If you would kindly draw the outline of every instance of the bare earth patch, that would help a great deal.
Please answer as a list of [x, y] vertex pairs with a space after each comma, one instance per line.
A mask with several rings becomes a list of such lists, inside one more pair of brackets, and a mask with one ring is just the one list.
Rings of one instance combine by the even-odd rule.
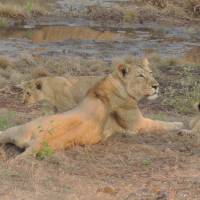
[[199, 166], [200, 160], [199, 158], [200, 152], [196, 149], [191, 150], [184, 147], [183, 143], [171, 135], [157, 137], [150, 135], [148, 136], [122, 137], [118, 136], [111, 138], [108, 142], [93, 146], [77, 147], [69, 151], [57, 153], [52, 157], [43, 161], [38, 161], [33, 159], [22, 161], [12, 161], [1, 163], [0, 174], [0, 178], [1, 186], [0, 190], [1, 198], [21, 199], [26, 196], [26, 199], [82, 199], [130, 199], [134, 200], [149, 199], [167, 199], [171, 197], [173, 199], [199, 199], [199, 188], [200, 184], [199, 179]]

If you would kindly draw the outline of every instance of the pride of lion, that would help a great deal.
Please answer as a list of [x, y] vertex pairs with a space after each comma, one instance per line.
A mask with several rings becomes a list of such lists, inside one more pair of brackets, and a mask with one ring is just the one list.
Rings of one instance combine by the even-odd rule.
[[[72, 109], [65, 112], [49, 116], [41, 117], [23, 125], [13, 127], [8, 129], [0, 134], [0, 144], [4, 144], [11, 143], [25, 150], [23, 155], [34, 154], [42, 148], [44, 143], [49, 145], [53, 150], [65, 149], [75, 145], [95, 144], [117, 132], [125, 131], [132, 134], [145, 133], [163, 133], [171, 131], [180, 131], [183, 126], [183, 122], [167, 122], [145, 118], [142, 114], [138, 106], [138, 101], [142, 98], [146, 97], [151, 99], [156, 97], [158, 93], [158, 82], [154, 78], [147, 59], [145, 59], [140, 63], [136, 63], [126, 58], [115, 63], [115, 69], [112, 73], [97, 81], [89, 90], [85, 96], [83, 94], [80, 98], [80, 102]], [[44, 85], [36, 84], [36, 89], [40, 91]], [[76, 89], [68, 90], [70, 95]], [[66, 84], [66, 88], [70, 88], [72, 87]]]

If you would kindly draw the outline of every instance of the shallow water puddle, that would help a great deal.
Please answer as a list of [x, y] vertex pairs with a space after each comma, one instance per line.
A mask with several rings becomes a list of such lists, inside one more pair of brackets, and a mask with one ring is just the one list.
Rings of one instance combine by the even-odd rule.
[[19, 53], [28, 52], [32, 54], [40, 54], [48, 56], [53, 56], [64, 55], [71, 56], [94, 57], [110, 60], [114, 56], [118, 56], [128, 54], [141, 55], [150, 50], [168, 56], [180, 55], [185, 53], [191, 49], [200, 46], [198, 32], [198, 30], [188, 32], [185, 28], [170, 27], [167, 29], [164, 27], [158, 27], [139, 26], [135, 25], [134, 27], [125, 28], [97, 27], [69, 25], [62, 25], [58, 26], [51, 25], [47, 26], [37, 26], [33, 28], [27, 28], [23, 27], [3, 29], [0, 30], [0, 54], [14, 56], [18, 56]]
[[103, 31], [99, 31], [88, 27], [77, 27], [57, 26], [45, 26], [47, 27], [42, 27], [28, 30], [26, 29], [9, 29], [2, 31], [0, 31], [0, 38], [4, 39], [19, 38], [25, 38], [29, 39], [34, 43], [55, 42], [59, 42], [67, 40], [74, 40], [103, 41], [118, 41], [122, 39], [128, 39], [128, 35], [124, 32]]

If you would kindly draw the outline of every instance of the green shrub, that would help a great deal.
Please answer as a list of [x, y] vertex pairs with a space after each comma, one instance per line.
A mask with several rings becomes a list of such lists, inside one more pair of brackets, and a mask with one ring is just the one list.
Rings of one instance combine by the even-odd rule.
[[47, 142], [43, 142], [42, 147], [38, 152], [37, 151], [36, 158], [39, 160], [43, 160], [48, 157], [50, 157], [54, 154], [54, 150], [51, 148]]

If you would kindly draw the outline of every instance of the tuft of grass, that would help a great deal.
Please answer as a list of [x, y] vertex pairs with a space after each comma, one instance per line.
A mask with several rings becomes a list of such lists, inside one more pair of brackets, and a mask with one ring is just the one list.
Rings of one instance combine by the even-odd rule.
[[181, 18], [185, 18], [187, 19], [191, 17], [183, 7], [178, 6], [173, 3], [169, 3], [162, 11], [162, 15], [163, 14], [170, 17]]
[[132, 10], [128, 10], [124, 12], [124, 15], [123, 20], [126, 22], [133, 22], [136, 18], [136, 13]]
[[11, 122], [13, 118], [14, 119], [16, 115], [16, 113], [12, 111], [13, 112], [9, 112], [4, 115], [0, 116], [0, 129], [1, 131], [6, 129], [10, 127], [11, 126]]
[[151, 20], [155, 21], [159, 19], [157, 18], [160, 18], [160, 12], [157, 8], [150, 4], [144, 4], [143, 6], [139, 7], [138, 11], [137, 9], [137, 14], [139, 21], [147, 21]]
[[43, 141], [42, 148], [37, 152], [36, 157], [38, 160], [44, 160], [46, 158], [50, 157], [54, 154], [54, 150], [50, 147], [48, 143], [45, 141], [44, 143]]
[[48, 13], [49, 12], [45, 9], [46, 8], [42, 6], [39, 3], [32, 0], [26, 0], [28, 1], [17, 2], [19, 1], [13, 2], [8, 2], [6, 1], [2, 3], [0, 1], [0, 17], [10, 18], [19, 19], [23, 19], [28, 17], [32, 15], [47, 15]]
[[6, 18], [0, 18], [0, 28], [4, 28], [8, 27], [8, 22]]
[[0, 3], [0, 16], [2, 17], [17, 18], [25, 18], [26, 14], [23, 9], [23, 8], [16, 4], [14, 5], [10, 3]]
[[40, 4], [32, 0], [28, 0], [25, 6], [24, 5], [24, 10], [28, 13], [32, 15], [48, 15], [48, 12], [46, 8]]
[[25, 33], [25, 37], [30, 40], [32, 39], [33, 35], [33, 31], [29, 30]]
[[11, 62], [8, 57], [2, 56], [0, 56], [0, 69], [1, 69], [5, 70], [7, 67], [11, 66]]
[[154, 6], [159, 7], [157, 8], [164, 9], [167, 5], [167, 0], [150, 0], [150, 3]]
[[142, 165], [146, 167], [149, 167], [152, 163], [152, 161], [148, 159], [146, 159], [142, 161]]
[[0, 75], [0, 89], [1, 89], [5, 88], [8, 84], [8, 80]]
[[28, 0], [25, 7], [27, 11], [31, 13], [33, 10], [33, 1], [32, 0]]
[[0, 116], [0, 130], [4, 130], [9, 127], [9, 123], [7, 118], [3, 116]]
[[96, 5], [92, 5], [87, 7], [87, 17], [88, 17], [95, 20], [111, 20], [121, 22], [123, 19], [124, 14], [123, 11], [120, 6], [116, 6], [108, 7], [102, 6], [98, 4]]

